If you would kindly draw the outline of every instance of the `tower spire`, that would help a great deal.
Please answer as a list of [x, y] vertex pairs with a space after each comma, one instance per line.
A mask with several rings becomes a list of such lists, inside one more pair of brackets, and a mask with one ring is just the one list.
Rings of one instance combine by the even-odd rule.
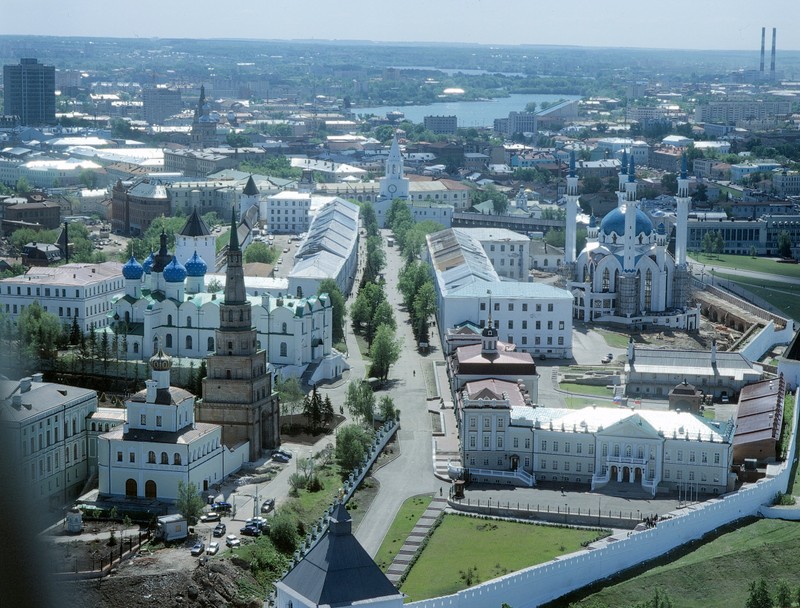
[[236, 216], [235, 207], [231, 207], [231, 231], [229, 245], [229, 250], [239, 251], [240, 247], [238, 237], [238, 233], [236, 221]]

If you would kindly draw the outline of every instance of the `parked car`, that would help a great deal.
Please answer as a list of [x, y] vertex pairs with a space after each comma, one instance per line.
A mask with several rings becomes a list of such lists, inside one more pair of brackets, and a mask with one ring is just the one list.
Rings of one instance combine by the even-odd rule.
[[227, 546], [231, 548], [239, 547], [241, 543], [240, 539], [237, 536], [232, 534], [227, 536], [225, 541]]
[[261, 532], [268, 531], [269, 527], [269, 523], [267, 519], [262, 517], [249, 518], [249, 519], [245, 521], [245, 526], [254, 526], [258, 528]]
[[219, 502], [215, 502], [211, 505], [211, 509], [216, 512], [221, 513], [226, 513], [232, 511], [232, 505], [227, 502], [221, 501]]
[[721, 397], [721, 403], [729, 403], [730, 399], [728, 395], [725, 392]]
[[222, 523], [218, 523], [215, 527], [213, 531], [213, 536], [216, 537], [221, 537], [225, 536], [226, 530], [226, 525]]
[[271, 512], [274, 508], [275, 504], [275, 498], [269, 498], [262, 503], [261, 510], [262, 513], [267, 513]]
[[205, 549], [205, 545], [202, 541], [198, 541], [191, 549], [191, 555], [194, 556], [198, 556], [202, 555]]
[[219, 552], [220, 547], [219, 542], [215, 541], [211, 541], [213, 542], [210, 542], [208, 547], [205, 552], [209, 555], [214, 555]]
[[221, 517], [219, 513], [212, 511], [201, 516], [200, 519], [201, 522], [207, 522], [220, 521]]
[[248, 536], [257, 537], [261, 535], [261, 531], [258, 526], [252, 525], [247, 525], [239, 530], [242, 536]]
[[291, 459], [293, 456], [292, 452], [283, 448], [279, 448], [274, 451], [274, 454], [280, 454], [285, 457]]
[[272, 455], [272, 460], [276, 462], [284, 463], [288, 463], [289, 462], [289, 458], [284, 455], [280, 453], [276, 453]]

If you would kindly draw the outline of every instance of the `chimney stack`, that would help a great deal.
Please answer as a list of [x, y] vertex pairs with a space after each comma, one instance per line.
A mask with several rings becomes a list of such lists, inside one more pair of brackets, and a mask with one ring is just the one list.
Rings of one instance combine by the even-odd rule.
[[776, 49], [776, 28], [773, 27], [772, 32], [772, 43], [771, 54], [770, 77], [773, 82], [775, 79], [775, 71]]
[[761, 42], [760, 65], [760, 73], [763, 78], [764, 73], [765, 63], [765, 36], [766, 28], [762, 27], [761, 38]]

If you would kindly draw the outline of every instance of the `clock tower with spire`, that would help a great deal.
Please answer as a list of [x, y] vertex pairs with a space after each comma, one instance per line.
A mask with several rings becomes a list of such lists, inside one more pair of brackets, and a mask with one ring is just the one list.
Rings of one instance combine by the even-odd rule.
[[277, 395], [273, 394], [272, 372], [268, 368], [265, 350], [259, 349], [251, 315], [252, 307], [247, 298], [242, 263], [242, 252], [239, 245], [235, 210], [232, 210], [230, 243], [227, 255], [226, 279], [223, 302], [219, 305], [220, 323], [215, 335], [213, 354], [207, 358], [207, 376], [203, 380], [203, 399], [197, 403], [197, 421], [220, 424], [223, 428], [223, 444], [231, 447], [246, 440], [250, 442], [250, 460], [254, 461], [261, 457], [262, 450], [273, 448], [279, 444], [279, 405]]
[[380, 181], [380, 186], [379, 197], [383, 200], [390, 200], [400, 199], [407, 200], [409, 197], [409, 180], [404, 177], [404, 165], [397, 138], [397, 134], [395, 132], [391, 145], [385, 168], [385, 175]]

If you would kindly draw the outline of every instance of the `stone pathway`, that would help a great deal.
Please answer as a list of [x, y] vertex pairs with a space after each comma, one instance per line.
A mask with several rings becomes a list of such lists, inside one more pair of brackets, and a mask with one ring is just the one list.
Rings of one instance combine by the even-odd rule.
[[401, 577], [406, 571], [411, 561], [418, 550], [424, 539], [439, 515], [447, 508], [447, 499], [442, 497], [435, 497], [426, 510], [419, 519], [387, 571], [387, 577], [393, 584], [397, 585]]

